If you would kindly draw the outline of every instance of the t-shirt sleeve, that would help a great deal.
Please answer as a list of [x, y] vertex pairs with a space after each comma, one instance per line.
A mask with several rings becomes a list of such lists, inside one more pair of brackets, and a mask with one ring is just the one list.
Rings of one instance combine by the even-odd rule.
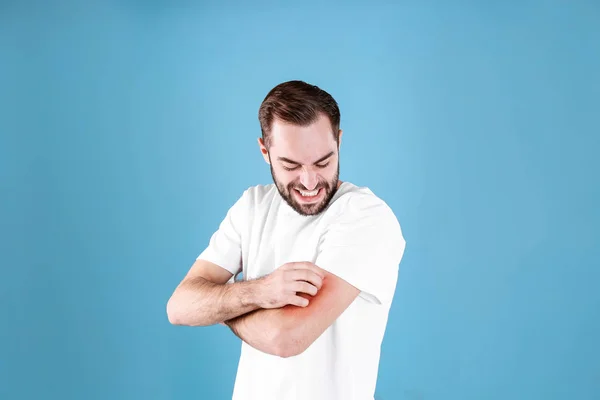
[[197, 259], [202, 259], [213, 263], [225, 269], [235, 275], [242, 269], [242, 234], [247, 227], [248, 205], [248, 190], [244, 193], [227, 212], [219, 227], [212, 235], [206, 248], [198, 255]]
[[321, 268], [339, 277], [360, 290], [360, 297], [372, 303], [390, 305], [394, 295], [398, 275], [399, 265], [404, 253], [406, 243], [402, 233], [400, 225], [393, 212], [385, 202], [373, 195], [365, 194], [359, 194], [352, 197], [324, 232], [320, 239], [318, 253], [315, 264]]

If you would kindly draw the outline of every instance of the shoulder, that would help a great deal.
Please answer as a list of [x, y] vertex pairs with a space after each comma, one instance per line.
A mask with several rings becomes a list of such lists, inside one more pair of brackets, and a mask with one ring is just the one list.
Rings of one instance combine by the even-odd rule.
[[275, 196], [276, 187], [273, 185], [255, 185], [247, 188], [238, 195], [234, 203], [230, 207], [227, 214], [227, 220], [241, 230], [243, 227], [247, 227], [256, 219], [257, 215], [264, 214], [265, 210], [268, 210]]
[[277, 189], [274, 184], [259, 184], [257, 185], [251, 186], [244, 190], [242, 194], [240, 199], [246, 206], [250, 207], [254, 207], [259, 206], [266, 203], [270, 203], [275, 197], [277, 193]]
[[274, 184], [260, 184], [246, 188], [238, 197], [233, 207], [238, 213], [253, 214], [258, 210], [266, 209], [268, 210], [275, 199], [278, 192]]
[[330, 206], [330, 210], [333, 221], [337, 220], [352, 221], [363, 221], [372, 225], [384, 224], [396, 229], [400, 229], [400, 224], [394, 212], [387, 202], [377, 195], [369, 188], [357, 186], [351, 183], [345, 182], [340, 188], [340, 192]]
[[341, 187], [342, 191], [331, 204], [328, 213], [325, 232], [330, 242], [354, 246], [361, 248], [368, 247], [372, 249], [377, 248], [393, 248], [399, 250], [398, 258], [403, 253], [406, 243], [400, 223], [393, 210], [383, 199], [372, 192], [369, 188], [346, 184]]

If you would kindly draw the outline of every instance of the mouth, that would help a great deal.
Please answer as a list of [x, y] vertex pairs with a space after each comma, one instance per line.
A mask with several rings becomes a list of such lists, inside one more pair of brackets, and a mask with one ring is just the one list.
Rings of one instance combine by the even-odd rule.
[[311, 191], [307, 191], [301, 190], [294, 188], [293, 191], [297, 199], [302, 203], [314, 203], [318, 201], [322, 198], [324, 191], [324, 187], [319, 188]]

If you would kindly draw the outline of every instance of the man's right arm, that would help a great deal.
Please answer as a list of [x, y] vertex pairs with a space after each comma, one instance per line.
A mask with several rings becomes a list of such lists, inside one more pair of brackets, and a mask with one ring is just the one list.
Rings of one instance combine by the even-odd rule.
[[254, 281], [227, 283], [233, 274], [221, 267], [205, 260], [199, 259], [193, 265], [188, 273], [177, 287], [167, 303], [167, 314], [170, 322], [175, 325], [198, 326], [206, 326], [216, 324], [242, 315], [260, 308], [258, 297], [258, 283]]
[[244, 281], [227, 284], [233, 274], [220, 266], [199, 258], [194, 264], [190, 270], [175, 290], [167, 304], [167, 313], [170, 322], [175, 325], [198, 326], [206, 326], [228, 321], [247, 313], [263, 308], [278, 308], [288, 305], [294, 305], [300, 307], [306, 307], [310, 301], [301, 294], [314, 296], [320, 288], [322, 283], [322, 276], [321, 272], [305, 263], [288, 263], [266, 276], [256, 280]]

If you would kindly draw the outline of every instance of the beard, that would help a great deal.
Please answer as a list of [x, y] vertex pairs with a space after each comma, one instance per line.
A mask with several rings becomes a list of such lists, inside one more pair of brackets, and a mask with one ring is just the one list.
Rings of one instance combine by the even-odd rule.
[[339, 161], [338, 164], [335, 175], [329, 182], [322, 180], [316, 185], [315, 190], [322, 188], [325, 193], [322, 200], [320, 202], [308, 204], [299, 203], [292, 192], [297, 188], [301, 190], [307, 190], [299, 181], [291, 182], [286, 186], [279, 181], [276, 177], [271, 164], [270, 169], [273, 180], [281, 196], [291, 208], [295, 210], [299, 214], [303, 216], [312, 216], [317, 215], [324, 211], [337, 191], [338, 187], [339, 171]]

